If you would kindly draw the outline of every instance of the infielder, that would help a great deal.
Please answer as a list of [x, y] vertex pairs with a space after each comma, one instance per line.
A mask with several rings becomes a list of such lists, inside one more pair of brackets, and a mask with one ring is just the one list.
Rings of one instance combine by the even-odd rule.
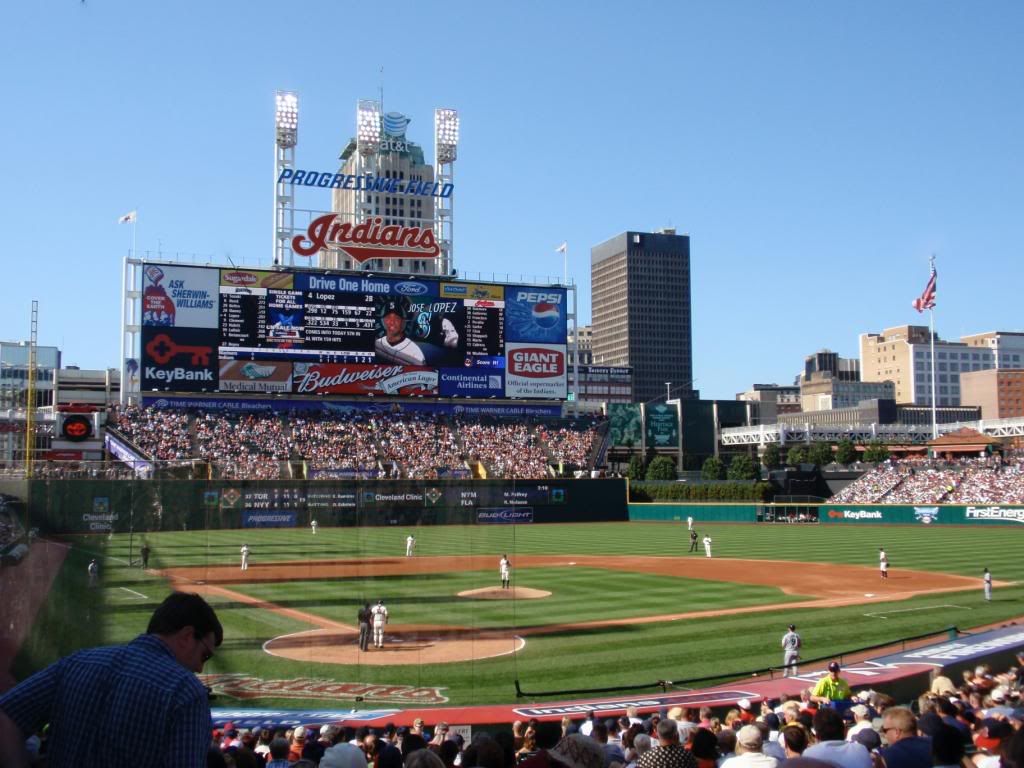
[[783, 637], [781, 643], [784, 653], [784, 677], [796, 676], [797, 672], [797, 662], [800, 657], [799, 653], [802, 646], [802, 640], [800, 636], [797, 632], [794, 624], [788, 625], [788, 631]]
[[884, 548], [880, 547], [879, 554], [879, 561], [880, 575], [882, 579], [888, 579], [888, 560]]
[[411, 533], [406, 540], [406, 557], [412, 557], [416, 541], [414, 536]]
[[983, 572], [983, 577], [984, 597], [986, 601], [991, 601], [992, 597], [992, 577], [988, 568], [986, 567]]
[[247, 570], [250, 551], [248, 544], [244, 544], [240, 550], [241, 556], [241, 570]]
[[510, 588], [510, 562], [504, 553], [499, 563], [500, 576], [502, 584], [502, 588], [506, 589]]
[[693, 530], [693, 517], [688, 515], [687, 520], [688, 530], [691, 531]]
[[706, 555], [706, 557], [711, 558], [712, 556], [712, 539], [710, 535], [706, 535], [703, 539], [703, 544]]
[[383, 648], [383, 644], [384, 628], [388, 621], [388, 611], [382, 600], [378, 600], [377, 604], [371, 609], [371, 613], [373, 630], [373, 640], [375, 648]]
[[318, 527], [318, 523], [316, 519], [312, 519], [310, 525], [311, 525], [312, 535], [316, 536]]

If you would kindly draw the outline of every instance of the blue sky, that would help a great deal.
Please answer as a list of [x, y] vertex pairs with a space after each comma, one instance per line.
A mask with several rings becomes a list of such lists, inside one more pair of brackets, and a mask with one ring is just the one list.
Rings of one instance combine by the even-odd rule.
[[561, 276], [560, 242], [569, 241], [570, 274], [580, 286], [580, 321], [590, 322], [589, 248], [623, 230], [671, 227], [691, 235], [695, 385], [705, 397], [730, 398], [755, 382], [790, 383], [807, 355], [822, 347], [856, 357], [858, 334], [910, 322], [928, 323], [909, 306], [927, 280], [928, 256], [935, 252], [940, 276], [936, 328], [945, 339], [988, 330], [1022, 330], [1020, 220], [1024, 207], [1023, 4], [1011, 2], [446, 2], [333, 2], [51, 0], [8, 4], [0, 59], [5, 105], [0, 131], [5, 157], [0, 203], [3, 220], [4, 301], [0, 302], [0, 338], [14, 341], [28, 336], [31, 298], [40, 301], [40, 343], [61, 345], [65, 363], [98, 368], [118, 365], [121, 261], [130, 244], [130, 227], [115, 224], [119, 215], [138, 208], [138, 251], [197, 254], [253, 265], [270, 263], [274, 90], [294, 90], [300, 95], [299, 167], [331, 168], [353, 130], [356, 99], [376, 97], [383, 73], [385, 108], [412, 116], [409, 137], [431, 149], [433, 107], [458, 108], [463, 128], [456, 174], [456, 263], [463, 274]]

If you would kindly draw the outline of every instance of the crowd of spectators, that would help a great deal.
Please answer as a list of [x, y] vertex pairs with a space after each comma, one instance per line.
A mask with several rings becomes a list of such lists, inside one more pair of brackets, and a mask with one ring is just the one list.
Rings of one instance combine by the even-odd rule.
[[483, 463], [490, 477], [512, 479], [550, 478], [550, 459], [541, 444], [539, 434], [525, 424], [498, 422], [489, 423], [460, 420], [459, 431], [470, 458]]
[[129, 406], [116, 416], [116, 428], [148, 457], [161, 461], [186, 460], [195, 457], [190, 432], [190, 416], [187, 412]]
[[1024, 504], [1024, 458], [1015, 456], [1005, 460], [1000, 456], [953, 460], [890, 460], [882, 463], [853, 482], [831, 498], [832, 503], [889, 503], [894, 504], [975, 503]]
[[205, 413], [195, 419], [195, 433], [198, 458], [209, 461], [218, 469], [219, 476], [228, 479], [275, 479], [282, 476], [281, 462], [290, 458], [293, 445], [293, 440], [282, 419], [275, 414], [260, 413], [256, 414], [234, 415], [218, 413]]
[[642, 715], [632, 706], [615, 718], [591, 710], [583, 720], [517, 721], [507, 728], [474, 733], [469, 743], [442, 721], [431, 729], [418, 717], [411, 726], [347, 729], [332, 724], [313, 729], [239, 730], [232, 723], [214, 732], [209, 765], [264, 766], [302, 768], [530, 768], [849, 768], [1024, 768], [1024, 709], [1020, 708], [1021, 671], [1016, 667], [997, 675], [984, 665], [966, 672], [959, 687], [946, 677], [935, 675], [928, 691], [904, 706], [885, 693], [861, 690], [845, 708], [813, 704], [809, 689], [786, 699], [754, 703], [744, 698], [728, 709], [678, 707]]
[[544, 479], [552, 476], [555, 467], [589, 469], [600, 433], [595, 420], [526, 423], [462, 416], [453, 418], [424, 412], [325, 413], [265, 414], [235, 414], [219, 412], [178, 412], [162, 410], [130, 408], [115, 416], [118, 430], [148, 457], [160, 460], [194, 458], [210, 462], [215, 476], [236, 479], [269, 479], [285, 476], [283, 462], [289, 459], [306, 461], [308, 477], [389, 477], [415, 479], [470, 476], [479, 461], [482, 476], [512, 479]]

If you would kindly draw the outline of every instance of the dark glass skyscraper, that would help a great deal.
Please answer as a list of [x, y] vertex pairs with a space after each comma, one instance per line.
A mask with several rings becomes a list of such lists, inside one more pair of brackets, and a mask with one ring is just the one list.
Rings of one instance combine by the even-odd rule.
[[689, 237], [670, 229], [652, 233], [627, 231], [591, 249], [593, 365], [632, 366], [634, 401], [645, 402], [666, 398], [666, 382], [671, 382], [671, 397], [684, 399], [696, 397], [693, 384]]

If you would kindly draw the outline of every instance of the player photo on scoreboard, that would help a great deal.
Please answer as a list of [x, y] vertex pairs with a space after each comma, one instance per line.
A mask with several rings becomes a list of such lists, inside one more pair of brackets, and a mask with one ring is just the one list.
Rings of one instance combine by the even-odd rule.
[[465, 310], [462, 301], [431, 299], [414, 303], [404, 296], [379, 298], [377, 307], [378, 329], [374, 349], [377, 361], [399, 363], [405, 365], [439, 367], [461, 365], [466, 355]]

